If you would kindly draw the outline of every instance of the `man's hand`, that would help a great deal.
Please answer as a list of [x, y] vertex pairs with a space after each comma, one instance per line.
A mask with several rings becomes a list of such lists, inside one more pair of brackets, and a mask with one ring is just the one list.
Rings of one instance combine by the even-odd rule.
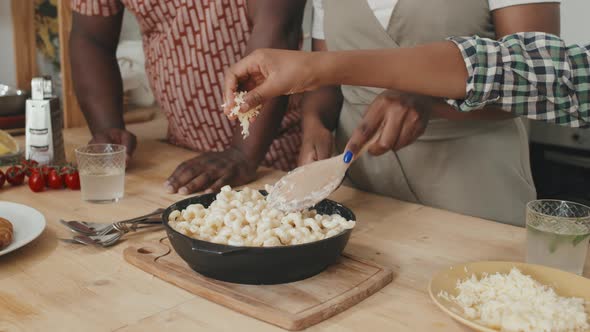
[[195, 158], [186, 161], [180, 164], [169, 178], [164, 185], [166, 189], [169, 193], [178, 193], [184, 195], [202, 191], [209, 192], [215, 192], [225, 185], [238, 186], [250, 182], [255, 179], [257, 167], [249, 161], [242, 152], [234, 148], [230, 148], [222, 152], [206, 152]]
[[313, 122], [309, 121], [303, 125], [302, 145], [301, 146], [299, 155], [298, 164], [300, 166], [313, 162], [329, 158], [332, 156], [333, 141], [334, 139], [331, 131], [324, 126], [319, 119], [314, 119]]
[[137, 144], [137, 140], [135, 135], [128, 131], [124, 129], [115, 128], [112, 128], [96, 133], [93, 137], [90, 142], [90, 144], [118, 144], [126, 146], [127, 159], [126, 157], [127, 164], [135, 150]]
[[431, 104], [430, 98], [426, 97], [400, 94], [393, 91], [384, 91], [371, 103], [365, 113], [362, 121], [353, 133], [347, 145], [346, 150], [352, 152], [352, 160], [356, 159], [361, 148], [377, 134], [376, 141], [368, 147], [368, 152], [373, 155], [381, 155], [391, 150], [396, 151], [412, 143], [420, 136], [424, 133], [429, 119]]

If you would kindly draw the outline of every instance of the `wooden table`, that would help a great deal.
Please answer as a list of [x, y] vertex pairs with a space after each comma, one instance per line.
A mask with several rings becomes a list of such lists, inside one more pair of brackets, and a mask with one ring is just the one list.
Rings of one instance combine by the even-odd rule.
[[[92, 220], [105, 222], [136, 216], [179, 200], [183, 196], [165, 194], [161, 184], [180, 162], [193, 156], [192, 152], [171, 146], [161, 141], [165, 134], [165, 123], [161, 118], [150, 122], [129, 127], [141, 139], [134, 161], [126, 177], [126, 197], [119, 204], [95, 205], [82, 202], [79, 193], [66, 190], [35, 194], [25, 187], [1, 189], [0, 199], [29, 205], [41, 211], [47, 219], [47, 228], [40, 238], [23, 248], [0, 258], [0, 331], [281, 331], [276, 327], [247, 317], [193, 295], [147, 274], [125, 262], [121, 253], [131, 242], [162, 237], [163, 231], [131, 235], [126, 242], [107, 250], [64, 243], [58, 240], [71, 234], [58, 223], [59, 218]], [[378, 293], [343, 313], [313, 327], [314, 331], [455, 331], [463, 328], [435, 307], [427, 293], [428, 282], [433, 273], [455, 263], [483, 260], [524, 260], [525, 233], [522, 229], [378, 196], [343, 187], [332, 197], [353, 209], [359, 221], [347, 249], [351, 253], [391, 267], [395, 272], [394, 281]], [[89, 136], [85, 128], [65, 131], [68, 153], [77, 144], [84, 144]], [[260, 180], [250, 186], [259, 188], [281, 176], [279, 172], [262, 169]]]

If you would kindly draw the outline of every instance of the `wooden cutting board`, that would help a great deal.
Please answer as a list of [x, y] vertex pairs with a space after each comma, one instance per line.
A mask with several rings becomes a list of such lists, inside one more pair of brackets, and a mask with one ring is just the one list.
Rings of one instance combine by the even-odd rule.
[[205, 277], [195, 272], [171, 249], [167, 237], [161, 240], [130, 246], [124, 250], [124, 256], [127, 262], [161, 279], [184, 289], [194, 294], [241, 313], [288, 330], [301, 330], [327, 319], [351, 307], [378, 291], [393, 280], [393, 273], [389, 269], [361, 259], [344, 254], [339, 262], [318, 275], [302, 281], [278, 285], [243, 285], [219, 281]]

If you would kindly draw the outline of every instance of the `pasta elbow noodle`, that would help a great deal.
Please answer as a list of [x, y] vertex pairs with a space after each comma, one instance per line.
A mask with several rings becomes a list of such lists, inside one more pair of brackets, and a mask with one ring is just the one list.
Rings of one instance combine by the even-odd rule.
[[181, 211], [177, 210], [173, 210], [169, 215], [169, 221], [177, 221], [178, 217], [181, 216]]
[[260, 218], [260, 214], [259, 214], [255, 211], [254, 210], [246, 212], [245, 217], [246, 221], [250, 224], [256, 223]]
[[239, 236], [235, 235], [231, 237], [227, 242], [228, 245], [237, 246], [243, 246], [244, 244], [244, 240]]
[[327, 229], [332, 229], [338, 226], [339, 224], [340, 223], [336, 220], [330, 219], [324, 219], [322, 222], [322, 226]]
[[351, 229], [355, 227], [356, 223], [355, 221], [351, 220], [345, 220], [340, 222], [340, 226], [345, 229]]
[[263, 243], [263, 245], [264, 247], [279, 246], [281, 245], [281, 243], [277, 237], [272, 236], [272, 237], [267, 238]]
[[309, 228], [314, 232], [320, 232], [321, 230], [321, 228], [318, 222], [314, 219], [310, 218], [306, 218], [304, 221], [304, 226]]

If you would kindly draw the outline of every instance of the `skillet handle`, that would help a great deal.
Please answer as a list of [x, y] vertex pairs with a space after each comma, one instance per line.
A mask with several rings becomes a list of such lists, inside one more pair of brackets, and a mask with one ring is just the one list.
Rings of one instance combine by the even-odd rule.
[[232, 254], [238, 252], [246, 251], [248, 249], [246, 248], [235, 248], [223, 250], [224, 249], [216, 249], [208, 248], [205, 246], [198, 246], [197, 243], [193, 242], [192, 247], [192, 251], [211, 254], [219, 255], [223, 256], [224, 255]]

